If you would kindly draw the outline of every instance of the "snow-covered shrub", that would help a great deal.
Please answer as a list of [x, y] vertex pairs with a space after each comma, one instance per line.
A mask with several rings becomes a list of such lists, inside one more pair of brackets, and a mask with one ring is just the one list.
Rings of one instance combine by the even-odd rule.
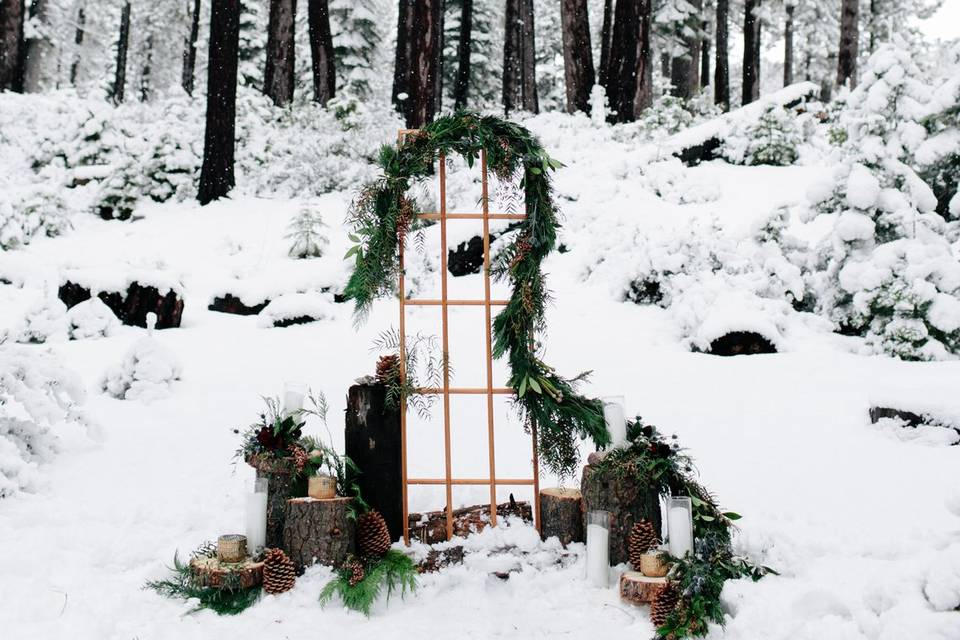
[[120, 326], [120, 322], [112, 310], [98, 297], [94, 296], [87, 300], [76, 305], [67, 311], [66, 318], [68, 322], [68, 332], [69, 338], [75, 340], [110, 336]]
[[38, 344], [66, 340], [68, 331], [67, 309], [63, 302], [52, 296], [45, 296], [42, 300], [31, 308], [19, 326], [15, 328], [11, 336], [16, 342]]
[[960, 192], [957, 187], [960, 182], [960, 44], [950, 53], [953, 64], [949, 66], [944, 79], [934, 89], [932, 99], [928, 105], [930, 113], [923, 122], [929, 136], [916, 150], [914, 157], [920, 168], [920, 174], [932, 188], [937, 200], [936, 212], [948, 219], [960, 219]]
[[900, 41], [883, 46], [871, 57], [860, 85], [850, 93], [839, 121], [848, 133], [843, 148], [845, 157], [824, 197], [817, 195], [819, 211], [834, 217], [833, 231], [818, 249], [818, 261], [809, 279], [817, 298], [817, 309], [845, 331], [862, 335], [873, 350], [906, 359], [941, 359], [960, 352], [960, 264], [955, 243], [957, 230], [934, 211], [938, 202], [931, 189], [907, 163], [926, 135], [922, 121], [930, 94], [910, 54]]
[[147, 402], [167, 397], [174, 382], [180, 380], [182, 373], [182, 366], [177, 356], [155, 339], [152, 334], [137, 340], [125, 355], [121, 363], [107, 370], [101, 382], [101, 389], [115, 398], [126, 400], [142, 400]]
[[665, 160], [651, 163], [645, 167], [643, 180], [650, 190], [665, 201], [677, 204], [685, 204], [709, 202], [717, 200], [720, 196], [720, 189], [716, 184], [705, 181], [697, 176], [692, 175], [679, 158], [671, 157]]
[[38, 236], [57, 236], [70, 227], [70, 216], [68, 208], [61, 195], [62, 184], [55, 171], [44, 171], [43, 180], [20, 188], [0, 189], [0, 249], [14, 249], [22, 247]]
[[729, 134], [725, 136], [721, 153], [726, 160], [734, 164], [788, 166], [794, 163], [798, 156], [798, 147], [803, 141], [801, 130], [794, 114], [777, 104], [769, 104], [757, 121], [741, 121], [734, 124]]
[[642, 129], [650, 134], [669, 135], [690, 127], [695, 121], [695, 116], [688, 109], [683, 99], [668, 94], [664, 94], [655, 100], [651, 106], [643, 112], [638, 120]]
[[279, 296], [270, 302], [258, 315], [258, 326], [262, 328], [283, 327], [334, 318], [334, 302], [331, 295], [324, 293], [311, 292], [307, 293], [285, 294]]
[[292, 242], [288, 253], [292, 257], [301, 259], [321, 257], [330, 243], [325, 231], [327, 225], [323, 222], [321, 214], [310, 206], [304, 205], [294, 217], [288, 227], [287, 239]]
[[57, 451], [57, 437], [53, 430], [58, 424], [69, 423], [84, 424], [83, 416], [77, 412], [76, 406], [84, 401], [84, 392], [81, 380], [64, 368], [52, 354], [28, 348], [0, 345], [0, 499], [24, 490], [29, 491], [35, 489], [39, 477], [38, 468], [41, 463], [49, 462]]

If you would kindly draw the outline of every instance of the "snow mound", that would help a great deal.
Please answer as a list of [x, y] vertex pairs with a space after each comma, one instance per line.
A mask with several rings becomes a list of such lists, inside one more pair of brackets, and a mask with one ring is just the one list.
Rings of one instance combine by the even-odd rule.
[[281, 327], [323, 320], [329, 320], [334, 318], [334, 302], [331, 295], [323, 293], [309, 292], [282, 295], [271, 301], [258, 315], [258, 326], [264, 328]]
[[182, 374], [182, 366], [176, 355], [163, 345], [153, 336], [151, 331], [150, 335], [135, 342], [120, 364], [108, 369], [101, 383], [102, 390], [117, 399], [151, 401], [169, 397], [171, 385], [180, 379]]
[[67, 312], [69, 338], [74, 340], [103, 337], [107, 337], [113, 334], [121, 324], [111, 309], [98, 297], [94, 297], [76, 305]]
[[43, 300], [30, 309], [21, 323], [12, 333], [12, 339], [20, 343], [43, 344], [41, 343], [63, 341], [67, 339], [68, 330], [67, 307], [58, 299], [51, 296], [45, 296]]

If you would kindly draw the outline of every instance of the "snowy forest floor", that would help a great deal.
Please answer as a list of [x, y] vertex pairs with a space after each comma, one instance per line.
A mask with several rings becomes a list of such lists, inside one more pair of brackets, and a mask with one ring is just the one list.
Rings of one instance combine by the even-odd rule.
[[[89, 386], [86, 413], [102, 427], [98, 438], [64, 432], [65, 451], [46, 470], [42, 490], [0, 501], [0, 546], [5, 550], [0, 588], [0, 625], [4, 637], [18, 640], [66, 637], [108, 639], [302, 638], [318, 633], [365, 639], [451, 633], [461, 637], [651, 637], [646, 611], [619, 603], [615, 587], [595, 590], [584, 581], [583, 547], [574, 545], [569, 556], [522, 524], [472, 537], [466, 564], [423, 577], [417, 593], [379, 605], [370, 619], [316, 602], [329, 570], [312, 568], [291, 593], [267, 597], [238, 617], [219, 617], [141, 589], [145, 581], [162, 576], [176, 549], [184, 554], [204, 540], [241, 528], [244, 484], [253, 470], [231, 461], [240, 430], [256, 418], [263, 396], [279, 393], [284, 380], [303, 380], [330, 399], [329, 431], [340, 448], [346, 387], [373, 368], [372, 340], [397, 322], [396, 302], [380, 301], [363, 327], [352, 326], [350, 305], [334, 305], [327, 320], [283, 329], [260, 329], [256, 319], [207, 311], [210, 296], [233, 289], [254, 297], [343, 283], [348, 268], [340, 259], [349, 243], [342, 224], [351, 193], [334, 193], [313, 201], [329, 226], [331, 246], [325, 258], [298, 262], [287, 257], [283, 230], [301, 203], [241, 196], [201, 209], [191, 202], [142, 207], [143, 219], [130, 224], [83, 218], [65, 237], [38, 240], [22, 251], [0, 254], [0, 274], [15, 284], [0, 286], [0, 324], [11, 327], [67, 267], [89, 270], [160, 269], [182, 279], [186, 307], [182, 328], [157, 332], [156, 339], [179, 356], [185, 372], [168, 397], [149, 402], [117, 400], [99, 392], [99, 379], [144, 332], [126, 327], [110, 338], [48, 344]], [[817, 640], [957, 639], [960, 635], [960, 612], [938, 610], [960, 590], [960, 448], [908, 442], [870, 423], [866, 410], [874, 404], [920, 403], [959, 415], [960, 362], [914, 363], [858, 354], [856, 339], [837, 336], [802, 318], [792, 319], [781, 354], [726, 358], [689, 352], [668, 310], [620, 301], [617, 284], [585, 277], [601, 253], [608, 263], [629, 258], [613, 249], [630, 228], [651, 236], [694, 219], [716, 217], [726, 235], [744, 235], [778, 207], [797, 204], [825, 170], [814, 161], [788, 168], [732, 166], [717, 160], [695, 168], [649, 164], [654, 148], [636, 150], [554, 113], [528, 122], [565, 166], [554, 181], [566, 216], [563, 240], [570, 250], [551, 257], [545, 266], [554, 295], [545, 342], [551, 363], [567, 374], [593, 369], [589, 393], [626, 396], [628, 415], [639, 414], [688, 447], [704, 482], [726, 507], [742, 514], [736, 549], [781, 573], [756, 582], [728, 582], [723, 598], [730, 615], [725, 628], [712, 628], [710, 638]], [[466, 401], [454, 407], [454, 467], [465, 475], [485, 473], [483, 413]], [[459, 385], [482, 382], [482, 316], [464, 312], [451, 336], [451, 357]], [[529, 440], [504, 404], [497, 406], [497, 465], [502, 475], [529, 474]], [[413, 428], [413, 472], [440, 472], [439, 426], [433, 418]], [[435, 257], [411, 269], [416, 290], [426, 297], [438, 281]], [[435, 311], [415, 315], [410, 331], [439, 332]], [[412, 508], [442, 508], [440, 491], [414, 493]], [[455, 292], [482, 292], [480, 276], [450, 279]], [[664, 194], [666, 183], [678, 191], [710, 194], [694, 202], [679, 204]], [[475, 182], [464, 181], [451, 191], [470, 207]], [[482, 503], [484, 489], [455, 493], [458, 504]], [[517, 569], [506, 582], [489, 573]]]

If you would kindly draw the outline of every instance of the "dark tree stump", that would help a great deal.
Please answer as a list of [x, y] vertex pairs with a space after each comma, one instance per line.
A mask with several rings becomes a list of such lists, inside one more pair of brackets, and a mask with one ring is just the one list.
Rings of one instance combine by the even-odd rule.
[[[156, 329], [180, 327], [184, 303], [172, 289], [162, 294], [155, 286], [144, 286], [134, 281], [125, 292], [111, 291], [100, 291], [97, 295], [125, 325], [132, 326], [147, 327], [147, 314], [152, 312], [157, 315]], [[68, 308], [92, 298], [91, 289], [81, 284], [68, 281], [59, 287], [58, 296]]]
[[283, 549], [298, 568], [309, 566], [315, 562], [329, 566], [338, 567], [344, 563], [348, 555], [354, 552], [355, 520], [349, 516], [352, 499], [340, 497], [324, 500], [303, 497], [286, 500], [286, 515], [283, 530]]
[[256, 469], [256, 478], [266, 478], [268, 483], [267, 510], [267, 519], [265, 545], [268, 548], [279, 548], [283, 547], [287, 500], [293, 496], [296, 484], [296, 471], [292, 458], [253, 457], [247, 459], [248, 463]]
[[[469, 240], [460, 244], [456, 247], [449, 249], [447, 263], [449, 273], [455, 277], [480, 273], [483, 265], [483, 240], [481, 236], [474, 236]], [[491, 242], [495, 239], [491, 236]]]
[[[409, 525], [411, 538], [416, 539], [426, 544], [433, 544], [446, 541], [446, 510], [441, 510], [423, 513], [409, 513]], [[479, 531], [489, 525], [490, 517], [490, 504], [483, 504], [453, 510], [453, 536], [466, 536], [471, 533]], [[511, 502], [497, 505], [497, 517], [505, 517], [509, 515], [519, 516], [526, 522], [533, 522], [531, 505], [527, 502], [517, 502], [511, 498]]]
[[685, 166], [692, 167], [698, 166], [700, 163], [720, 157], [720, 152], [723, 142], [719, 137], [711, 137], [698, 144], [695, 144], [684, 148], [674, 154]]
[[573, 542], [585, 542], [583, 525], [584, 521], [581, 492], [576, 489], [548, 488], [540, 491], [541, 527], [541, 535], [544, 540], [552, 536], [556, 536], [564, 547]]
[[708, 352], [713, 355], [727, 356], [765, 354], [777, 353], [775, 345], [765, 337], [758, 333], [746, 331], [735, 331], [726, 334], [712, 341]]
[[915, 427], [928, 423], [923, 416], [913, 412], [889, 407], [870, 407], [869, 412], [871, 423], [876, 424], [880, 419], [885, 418], [898, 419], [904, 421], [909, 427]]
[[247, 305], [239, 298], [229, 293], [227, 293], [222, 296], [216, 296], [208, 306], [208, 310], [224, 313], [246, 316], [259, 314], [269, 303], [269, 299], [265, 300], [260, 303], [253, 305]]
[[349, 388], [345, 421], [345, 453], [357, 466], [361, 473], [354, 479], [364, 500], [374, 509], [380, 512], [387, 524], [392, 540], [398, 540], [403, 535], [402, 494], [402, 449], [399, 411], [394, 407], [387, 407], [386, 402], [387, 389], [385, 384], [355, 384]]
[[581, 485], [584, 513], [595, 510], [604, 510], [611, 513], [610, 526], [610, 561], [612, 565], [629, 562], [629, 535], [634, 524], [644, 519], [649, 520], [653, 525], [655, 531], [660, 531], [661, 521], [659, 495], [652, 487], [640, 485], [632, 477], [618, 477], [614, 471], [601, 471], [591, 464], [584, 467]]

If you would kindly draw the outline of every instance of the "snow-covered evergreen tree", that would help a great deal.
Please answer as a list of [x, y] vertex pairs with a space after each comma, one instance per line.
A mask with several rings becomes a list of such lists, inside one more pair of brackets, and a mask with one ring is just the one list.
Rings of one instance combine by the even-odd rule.
[[291, 257], [303, 259], [321, 257], [330, 243], [325, 231], [327, 225], [323, 222], [321, 214], [310, 206], [303, 206], [291, 221], [286, 238], [292, 242], [288, 253]]
[[735, 164], [787, 166], [793, 164], [798, 156], [798, 147], [802, 140], [802, 133], [794, 114], [778, 105], [770, 104], [764, 111], [758, 120], [734, 126], [730, 134], [725, 137], [722, 152], [725, 159]]
[[914, 156], [924, 180], [932, 187], [937, 200], [937, 212], [948, 219], [960, 220], [960, 193], [957, 188], [960, 181], [960, 45], [956, 45], [945, 60], [946, 68], [934, 91], [929, 107], [930, 113], [923, 122], [929, 137], [920, 145]]
[[383, 45], [383, 27], [382, 23], [383, 9], [379, 0], [330, 0], [331, 23], [337, 76], [337, 94], [363, 101], [368, 98], [376, 81], [375, 76], [382, 71], [376, 67], [378, 49]]

